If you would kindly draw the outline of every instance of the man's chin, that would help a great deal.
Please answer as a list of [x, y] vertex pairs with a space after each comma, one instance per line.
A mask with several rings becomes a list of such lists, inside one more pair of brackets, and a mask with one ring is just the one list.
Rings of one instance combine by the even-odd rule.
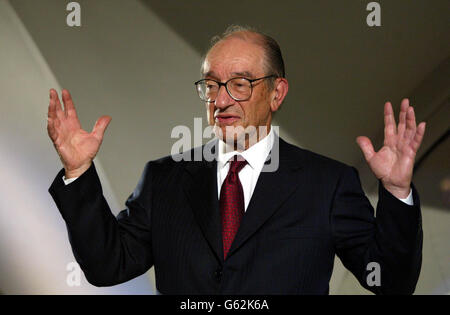
[[229, 145], [234, 147], [237, 150], [244, 150], [247, 148], [250, 139], [256, 140], [257, 135], [256, 128], [252, 127], [253, 126], [248, 127], [244, 127], [241, 125], [220, 125], [216, 123], [214, 130], [216, 137]]
[[231, 125], [216, 123], [214, 127], [214, 131], [216, 135], [216, 137], [224, 141], [224, 142], [231, 141], [237, 141], [243, 136], [245, 129], [243, 126], [237, 125]]

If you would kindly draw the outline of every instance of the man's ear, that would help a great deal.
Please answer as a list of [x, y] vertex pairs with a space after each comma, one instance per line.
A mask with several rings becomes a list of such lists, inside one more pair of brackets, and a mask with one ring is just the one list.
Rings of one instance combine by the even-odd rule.
[[289, 85], [287, 79], [285, 78], [277, 78], [274, 83], [274, 89], [271, 94], [272, 97], [270, 105], [271, 107], [271, 111], [274, 112], [278, 110], [283, 102], [288, 92]]

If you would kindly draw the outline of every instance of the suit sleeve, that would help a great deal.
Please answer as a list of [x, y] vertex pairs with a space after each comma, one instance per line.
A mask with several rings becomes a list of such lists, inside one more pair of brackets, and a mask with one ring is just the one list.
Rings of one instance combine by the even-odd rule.
[[[362, 189], [357, 170], [348, 166], [342, 173], [337, 186], [332, 207], [331, 220], [335, 249], [344, 266], [354, 274], [362, 286], [376, 294], [412, 294], [415, 289], [421, 268], [423, 235], [421, 222], [420, 201], [416, 190], [412, 184], [414, 206], [410, 206], [399, 200], [391, 194], [379, 182], [379, 197], [375, 218], [374, 210]], [[377, 279], [377, 270], [381, 271]]]
[[126, 209], [120, 212], [117, 218], [112, 214], [108, 204], [103, 195], [101, 184], [94, 164], [74, 182], [65, 186], [62, 177], [64, 170], [59, 172], [49, 190], [66, 224], [73, 253], [89, 282], [96, 286], [110, 286], [124, 282], [143, 274], [153, 265], [150, 214], [151, 178], [150, 163], [148, 163], [136, 188], [126, 202]]

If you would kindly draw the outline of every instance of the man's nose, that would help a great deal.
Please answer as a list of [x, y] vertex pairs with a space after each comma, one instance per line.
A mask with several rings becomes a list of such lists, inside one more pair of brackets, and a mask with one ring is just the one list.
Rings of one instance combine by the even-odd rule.
[[229, 106], [233, 104], [234, 103], [234, 99], [230, 96], [225, 86], [221, 86], [218, 91], [218, 93], [215, 101], [215, 105], [217, 108], [221, 108], [221, 109]]

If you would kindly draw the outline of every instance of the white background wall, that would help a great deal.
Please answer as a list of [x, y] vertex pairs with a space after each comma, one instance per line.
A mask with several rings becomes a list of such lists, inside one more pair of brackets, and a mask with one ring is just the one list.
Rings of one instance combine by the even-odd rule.
[[[0, 187], [0, 288], [4, 294], [84, 294], [88, 293], [103, 294], [137, 293], [144, 294], [153, 292], [153, 288], [145, 275], [128, 283], [111, 288], [96, 288], [88, 284], [83, 276], [80, 287], [69, 287], [65, 281], [69, 273], [66, 269], [68, 263], [75, 261], [71, 252], [64, 223], [47, 190], [61, 164], [46, 133], [46, 121], [48, 101], [48, 92], [50, 87], [59, 88], [59, 84], [8, 2], [0, 0], [0, 169], [1, 178]], [[103, 184], [105, 196], [111, 205], [117, 207], [117, 203], [98, 160], [99, 170]]]

